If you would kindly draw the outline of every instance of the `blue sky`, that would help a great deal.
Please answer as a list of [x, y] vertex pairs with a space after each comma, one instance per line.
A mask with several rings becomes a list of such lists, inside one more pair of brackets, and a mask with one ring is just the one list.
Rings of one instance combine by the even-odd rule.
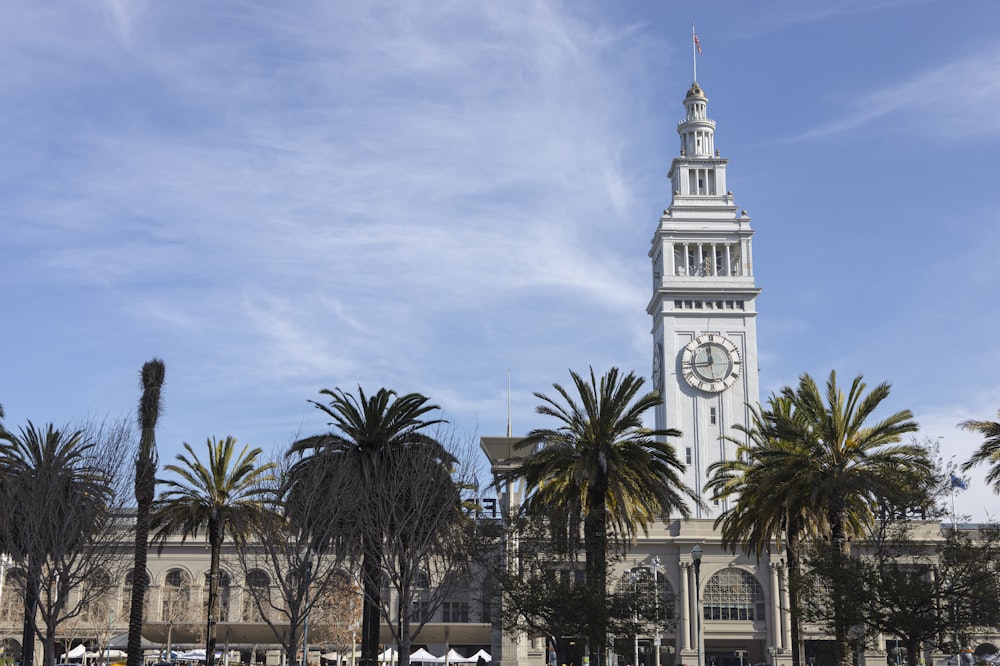
[[[648, 376], [651, 366], [649, 241], [670, 193], [665, 176], [678, 145], [675, 129], [692, 76], [690, 26], [695, 20], [704, 51], [697, 66], [737, 204], [753, 217], [761, 384], [764, 395], [796, 381], [801, 372], [893, 383], [888, 409], [913, 409], [924, 437], [941, 440], [944, 456], [964, 460], [980, 440], [955, 426], [966, 418], [995, 418], [1000, 404], [998, 155], [1000, 151], [1000, 2], [899, 0], [715, 2], [302, 2], [84, 1], [53, 4], [16, 0], [6, 3], [0, 30], [0, 114], [7, 130], [0, 146], [0, 313], [0, 397], [10, 425], [132, 413], [138, 398], [138, 369], [153, 355], [166, 361], [165, 409], [158, 436], [162, 460], [171, 460], [185, 440], [200, 448], [207, 437], [230, 435], [272, 451], [325, 427], [320, 412], [308, 404], [321, 388], [387, 387], [429, 395], [464, 440], [506, 432], [508, 369], [514, 432], [542, 425], [532, 393], [568, 380], [568, 370], [619, 366]], [[999, 515], [1000, 502], [976, 472], [955, 507], [977, 519]]]

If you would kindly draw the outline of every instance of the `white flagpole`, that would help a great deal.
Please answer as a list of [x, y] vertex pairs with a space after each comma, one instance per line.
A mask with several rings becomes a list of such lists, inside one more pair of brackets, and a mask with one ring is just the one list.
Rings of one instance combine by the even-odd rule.
[[692, 43], [693, 69], [694, 81], [697, 82], [697, 61], [696, 38], [695, 25], [693, 21], [692, 26]]
[[510, 369], [508, 369], [508, 387], [507, 406], [508, 412], [507, 435], [508, 438], [512, 437], [512, 431], [511, 408], [511, 400], [510, 393], [511, 395], [510, 382]]

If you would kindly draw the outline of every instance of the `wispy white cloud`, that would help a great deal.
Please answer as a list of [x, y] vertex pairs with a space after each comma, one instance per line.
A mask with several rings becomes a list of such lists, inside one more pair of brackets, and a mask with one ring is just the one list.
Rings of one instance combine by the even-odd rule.
[[926, 4], [935, 0], [841, 0], [825, 3], [803, 3], [792, 0], [780, 0], [760, 6], [753, 16], [747, 18], [743, 36], [753, 38], [785, 30], [795, 26], [818, 23], [834, 19], [889, 10], [910, 5]]
[[[865, 92], [849, 91], [836, 97], [847, 107], [836, 119], [788, 139], [794, 141], [834, 137], [854, 132], [861, 128], [877, 124], [880, 130], [891, 132], [909, 132], [922, 136], [961, 142], [982, 140], [984, 136], [1000, 134], [1000, 116], [996, 112], [1000, 99], [1000, 79], [995, 75], [1000, 69], [1000, 48], [993, 47], [968, 57], [918, 73], [906, 80], [888, 84], [877, 90]], [[956, 132], [957, 127], [975, 127], [975, 132]]]
[[[589, 25], [548, 2], [519, 6], [393, 4], [335, 5], [320, 2], [295, 12], [251, 2], [201, 8], [108, 1], [100, 10], [76, 4], [72, 19], [94, 33], [82, 46], [42, 38], [36, 46], [53, 64], [54, 80], [25, 79], [19, 93], [43, 111], [9, 147], [30, 166], [10, 183], [4, 234], [16, 242], [17, 281], [54, 292], [72, 284], [109, 293], [110, 316], [167, 346], [183, 340], [183, 353], [196, 361], [199, 380], [234, 386], [251, 381], [317, 386], [366, 381], [413, 386], [427, 380], [458, 404], [496, 408], [429, 377], [428, 365], [467, 364], [466, 376], [488, 370], [476, 344], [512, 345], [509, 363], [543, 374], [518, 340], [551, 337], [559, 353], [585, 357], [597, 341], [642, 339], [637, 331], [619, 335], [649, 298], [622, 231], [647, 227], [621, 156], [631, 150], [628, 128], [645, 121], [626, 103], [629, 86], [649, 75], [633, 52], [642, 42], [632, 26]], [[553, 312], [552, 302], [578, 302], [594, 329], [575, 332], [582, 348], [571, 352], [562, 342], [568, 322]], [[84, 108], [74, 109], [42, 103], [63, 85]], [[27, 24], [43, 33], [46, 21], [37, 14]], [[77, 60], [95, 70], [82, 77]]]

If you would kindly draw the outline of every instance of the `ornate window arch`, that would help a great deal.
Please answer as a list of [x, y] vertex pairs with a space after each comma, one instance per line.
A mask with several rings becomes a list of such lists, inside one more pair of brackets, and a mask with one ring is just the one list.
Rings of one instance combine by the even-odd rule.
[[746, 621], [765, 620], [765, 599], [762, 587], [753, 575], [741, 569], [731, 567], [715, 573], [706, 583], [702, 594], [703, 616], [706, 621]]
[[644, 609], [642, 613], [652, 619], [654, 613], [660, 622], [669, 622], [676, 617], [677, 598], [670, 582], [662, 570], [654, 571], [654, 565], [641, 565], [624, 571], [616, 587], [616, 594], [629, 599], [635, 599]]
[[[212, 615], [219, 621], [228, 621], [229, 617], [232, 583], [232, 579], [229, 573], [223, 569], [219, 569], [216, 606], [216, 610]], [[206, 572], [204, 577], [203, 600], [203, 611], [207, 611], [210, 572]]]
[[[244, 583], [243, 604], [241, 621], [246, 622], [258, 622], [265, 621], [260, 608], [268, 609], [270, 602], [270, 590], [271, 584], [270, 577], [266, 571], [258, 568], [249, 570], [246, 575]], [[261, 603], [258, 608], [258, 599]]]
[[0, 620], [5, 624], [17, 626], [24, 618], [24, 604], [25, 574], [21, 568], [12, 568], [6, 572], [0, 603]]
[[161, 620], [165, 622], [176, 622], [190, 620], [189, 616], [191, 608], [191, 576], [181, 568], [173, 568], [166, 572], [161, 590], [162, 603], [161, 610]]
[[[134, 576], [134, 571], [128, 571], [124, 578], [121, 591], [118, 617], [128, 619], [131, 612], [132, 593]], [[150, 598], [149, 589], [151, 584], [151, 580], [147, 571], [145, 574], [146, 583], [143, 604], [143, 619], [146, 620], [149, 616], [149, 602]]]

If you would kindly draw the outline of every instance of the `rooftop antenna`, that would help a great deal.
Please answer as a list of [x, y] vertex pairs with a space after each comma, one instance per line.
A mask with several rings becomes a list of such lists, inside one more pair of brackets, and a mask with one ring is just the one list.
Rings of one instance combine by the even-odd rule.
[[694, 81], [697, 82], [697, 55], [701, 54], [702, 52], [700, 41], [695, 31], [695, 25], [693, 21], [692, 26], [692, 45], [693, 67]]
[[510, 394], [511, 394], [510, 385], [510, 369], [508, 369], [508, 384], [507, 407], [508, 411], [507, 434], [508, 438], [512, 437], [511, 407]]

